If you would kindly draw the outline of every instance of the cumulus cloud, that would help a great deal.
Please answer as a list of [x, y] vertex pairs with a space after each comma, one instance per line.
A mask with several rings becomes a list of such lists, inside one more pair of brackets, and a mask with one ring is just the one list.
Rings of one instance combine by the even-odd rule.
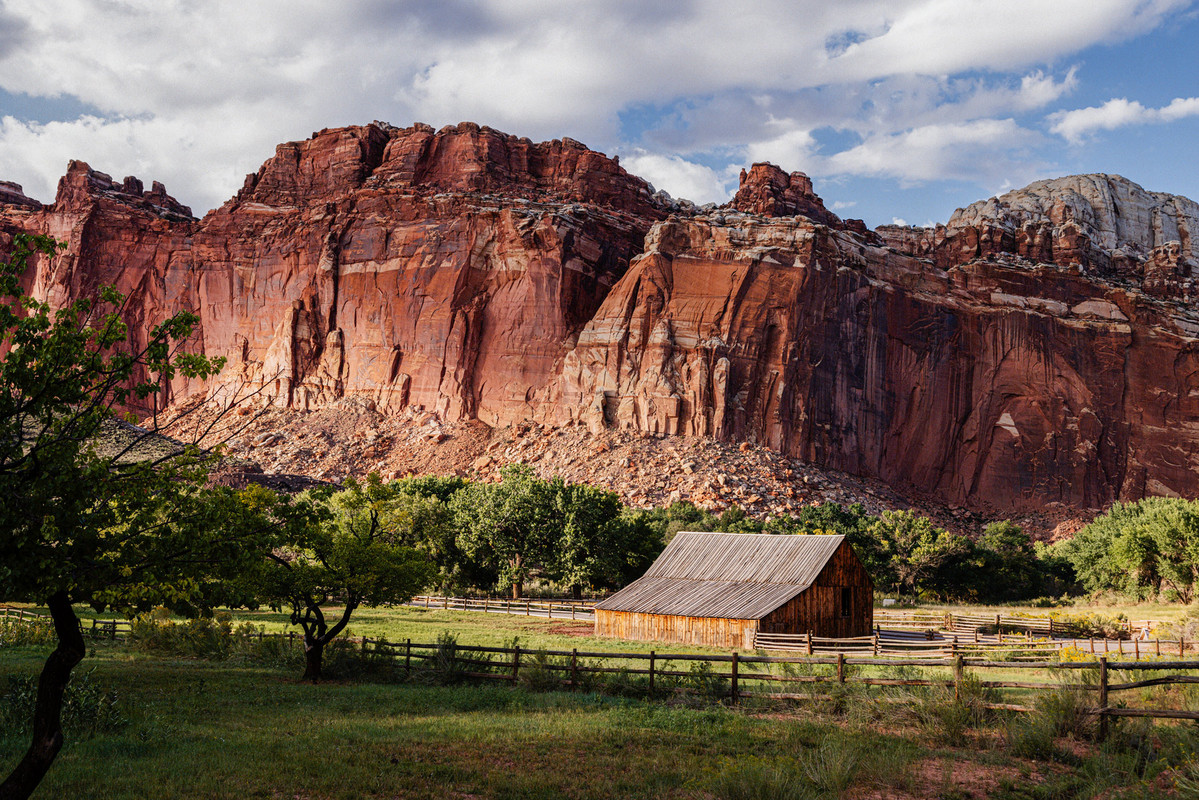
[[1100, 106], [1057, 112], [1047, 117], [1051, 124], [1050, 131], [1061, 136], [1073, 144], [1079, 143], [1098, 130], [1112, 130], [1130, 125], [1172, 122], [1186, 117], [1199, 116], [1199, 97], [1184, 98], [1176, 98], [1169, 104], [1160, 108], [1148, 108], [1136, 101], [1131, 101], [1126, 98], [1114, 98]]
[[727, 201], [735, 187], [736, 177], [729, 178], [730, 167], [720, 172], [707, 166], [690, 161], [676, 155], [666, 155], [637, 150], [629, 154], [622, 154], [621, 163], [626, 169], [650, 182], [655, 188], [666, 191], [675, 198], [684, 198], [700, 204], [711, 202], [721, 203]]
[[1031, 179], [1041, 166], [1030, 162], [1027, 149], [1041, 138], [1036, 132], [1022, 128], [1013, 119], [986, 119], [962, 123], [926, 126], [898, 133], [872, 136], [856, 146], [819, 160], [815, 165], [817, 174], [842, 174], [897, 178], [907, 183], [942, 179], [981, 180], [992, 183], [1007, 179], [1014, 172]]
[[1003, 3], [967, 2], [960, 0], [930, 0], [916, 3], [897, 4], [884, 31], [851, 44], [829, 59], [828, 70], [837, 72], [842, 79], [868, 80], [892, 73], [949, 74], [978, 69], [1003, 70], [1018, 69], [1026, 65], [1049, 62], [1094, 43], [1122, 40], [1157, 26], [1164, 18], [1189, 6], [1191, 0], [1056, 0], [1050, 4], [1039, 0], [1007, 0]]
[[[971, 145], [978, 156], [988, 122], [1054, 103], [1077, 84], [1062, 62], [1087, 46], [1129, 38], [1157, 26], [1194, 0], [1012, 0], [1003, 4], [941, 0], [765, 0], [734, 9], [724, 0], [617, 0], [569, 4], [554, 0], [345, 0], [336, 4], [316, 0], [106, 0], [0, 0], [0, 89], [39, 98], [65, 97], [92, 113], [65, 118], [11, 116], [0, 128], [0, 178], [20, 180], [44, 198], [70, 157], [84, 158], [101, 170], [161, 180], [199, 212], [228, 198], [278, 143], [323, 127], [382, 119], [403, 125], [419, 119], [437, 126], [469, 119], [533, 138], [573, 137], [603, 150], [643, 147], [638, 168], [673, 193], [712, 198], [728, 177], [697, 162], [696, 153], [774, 160], [792, 170], [822, 164], [841, 170], [885, 171], [875, 160], [883, 152], [919, 152], [927, 161], [900, 171], [931, 177], [939, 165], [962, 175], [959, 160], [920, 143], [942, 137], [947, 148], [960, 145], [946, 132], [965, 129], [980, 134]], [[660, 109], [672, 122], [646, 126], [645, 135], [626, 136], [622, 116], [631, 108]], [[839, 154], [818, 143], [822, 128], [854, 134]]]

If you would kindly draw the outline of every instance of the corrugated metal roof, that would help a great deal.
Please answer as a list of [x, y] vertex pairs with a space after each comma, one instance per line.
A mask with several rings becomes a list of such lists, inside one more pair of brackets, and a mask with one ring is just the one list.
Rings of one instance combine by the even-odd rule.
[[842, 535], [810, 535], [679, 532], [644, 576], [596, 606], [605, 610], [683, 616], [741, 619], [760, 619], [811, 586], [844, 539]]

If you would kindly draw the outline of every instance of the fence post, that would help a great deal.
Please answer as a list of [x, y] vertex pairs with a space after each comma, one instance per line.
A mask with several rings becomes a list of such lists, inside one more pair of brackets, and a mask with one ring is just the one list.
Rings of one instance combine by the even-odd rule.
[[1179, 647], [1179, 657], [1182, 658], [1184, 657], [1185, 645], [1185, 638], [1180, 632]]
[[489, 610], [489, 595], [484, 597], [484, 609], [485, 613]]
[[733, 651], [732, 656], [732, 665], [730, 691], [731, 701], [735, 705], [738, 700], [738, 674], [739, 656], [737, 651]]
[[1099, 685], [1098, 689], [1099, 717], [1099, 740], [1106, 740], [1108, 725], [1107, 709], [1108, 703], [1108, 684], [1107, 655], [1105, 654], [1099, 658]]
[[572, 621], [576, 619], [576, 608], [574, 603], [572, 601], [571, 606], [571, 617]]
[[1155, 655], [1160, 657], [1161, 653], [1160, 642], [1160, 638], [1154, 639], [1155, 645]]
[[813, 651], [812, 632], [808, 631], [806, 643], [807, 645], [806, 649], [809, 656], [813, 655]]
[[512, 674], [513, 681], [517, 680], [520, 660], [520, 647], [518, 645], [514, 647], [513, 653]]
[[443, 596], [443, 609], [448, 609], [449, 605], [449, 600], [448, 596]]
[[411, 645], [411, 638], [406, 639], [405, 658], [405, 669], [406, 675], [410, 673]]
[[877, 657], [879, 654], [879, 643], [880, 638], [879, 634], [872, 634], [872, 648], [873, 656]]
[[572, 679], [571, 677], [572, 684], [572, 688], [578, 689], [578, 673], [577, 652], [577, 648], [573, 648], [572, 651], [571, 663]]
[[649, 690], [651, 697], [653, 696], [655, 687], [655, 682], [654, 678], [655, 674], [655, 651], [651, 650], [649, 656]]
[[424, 598], [425, 602], [425, 607], [427, 610], [430, 606], [430, 600], [429, 596], [426, 595]]
[[836, 673], [838, 683], [843, 684], [845, 683], [844, 658], [844, 653], [839, 652], [837, 655]]
[[525, 615], [530, 617], [530, 600], [526, 598], [525, 603]]
[[1093, 635], [1089, 640], [1090, 644], [1090, 652], [1093, 656], [1095, 653], [1095, 643]]
[[1139, 642], [1140, 641], [1134, 638], [1134, 660], [1140, 660]]
[[955, 700], [959, 700], [961, 693], [961, 686], [963, 679], [964, 665], [962, 655], [958, 654], [955, 658], [954, 667], [954, 686]]

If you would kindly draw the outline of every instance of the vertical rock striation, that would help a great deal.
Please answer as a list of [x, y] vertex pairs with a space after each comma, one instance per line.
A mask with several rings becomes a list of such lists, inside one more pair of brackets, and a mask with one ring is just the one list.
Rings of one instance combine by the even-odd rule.
[[222, 400], [249, 393], [283, 408], [318, 409], [355, 394], [388, 414], [416, 405], [448, 419], [478, 419], [497, 426], [525, 420], [760, 443], [815, 464], [884, 480], [912, 496], [1007, 512], [1060, 503], [1083, 508], [1148, 494], [1199, 495], [1199, 315], [1193, 308], [1199, 206], [1184, 198], [1152, 193], [1116, 176], [1092, 175], [1045, 181], [957, 211], [947, 224], [927, 229], [886, 226], [872, 232], [827, 210], [805, 175], [755, 163], [729, 205], [701, 215], [688, 203], [670, 207], [612, 160], [567, 138], [538, 144], [469, 123], [442, 129], [372, 125], [319, 131], [306, 141], [283, 144], [227, 204], [197, 221], [157, 183], [148, 191], [133, 177], [120, 182], [73, 161], [51, 206], [28, 199], [16, 184], [0, 183], [0, 248], [15, 231], [47, 232], [70, 245], [61, 257], [39, 263], [25, 279], [36, 294], [58, 304], [111, 283], [130, 296], [126, 314], [136, 344], [162, 318], [185, 307], [201, 314], [195, 346], [230, 360], [219, 380], [202, 386], [176, 383], [177, 399], [202, 391]]

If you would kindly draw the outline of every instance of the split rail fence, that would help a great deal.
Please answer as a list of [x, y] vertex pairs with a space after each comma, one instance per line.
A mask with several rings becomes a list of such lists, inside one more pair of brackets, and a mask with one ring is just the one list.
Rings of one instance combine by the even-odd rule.
[[[1113, 693], [1153, 687], [1199, 684], [1199, 660], [1109, 661], [1105, 654], [1092, 661], [1036, 664], [1019, 661], [996, 661], [959, 655], [949, 659], [853, 657], [840, 652], [833, 656], [773, 656], [760, 654], [700, 655], [696, 654], [607, 652], [578, 650], [542, 650], [456, 645], [448, 658], [459, 667], [459, 676], [482, 680], [521, 681], [521, 669], [535, 669], [560, 676], [556, 682], [573, 687], [589, 684], [588, 675], [643, 676], [649, 693], [686, 690], [687, 681], [700, 681], [709, 687], [720, 686], [720, 693], [734, 703], [750, 698], [770, 700], [815, 700], [831, 698], [830, 693], [782, 691], [795, 684], [824, 685], [855, 684], [874, 687], [944, 687], [960, 694], [969, 670], [1013, 670], [1055, 673], [1060, 670], [1076, 673], [1083, 679], [1065, 684], [1059, 680], [979, 680], [978, 685], [996, 690], [1053, 691], [1069, 688], [1096, 693], [1097, 703], [1091, 710], [1103, 721], [1109, 716], [1199, 720], [1199, 710], [1112, 705]], [[363, 651], [390, 658], [409, 672], [432, 660], [447, 661], [446, 645], [363, 639]], [[912, 667], [949, 671], [951, 677], [892, 677], [863, 675], [861, 668]], [[1119, 672], [1177, 672], [1138, 680], [1123, 680]], [[987, 704], [990, 708], [1022, 712], [1033, 710], [1028, 705], [996, 702]], [[675, 662], [706, 664], [708, 669], [699, 671], [677, 669]], [[812, 667], [826, 667], [824, 674], [816, 674]], [[893, 702], [906, 702], [903, 697], [891, 697]]]
[[[125, 640], [132, 629], [131, 623], [126, 620], [103, 620], [93, 619], [85, 621], [81, 619], [79, 625], [81, 633], [94, 639]], [[43, 614], [31, 611], [27, 609], [3, 606], [0, 616], [0, 624], [6, 624], [11, 621], [16, 622], [25, 621], [52, 624], [52, 618], [47, 614]]]
[[474, 611], [544, 617], [554, 619], [593, 620], [595, 600], [547, 599], [466, 598], [462, 597], [434, 596], [421, 595], [413, 598], [408, 605], [430, 609]]
[[[597, 676], [642, 677], [649, 693], [701, 691], [699, 683], [735, 704], [743, 699], [786, 700], [817, 700], [831, 698], [831, 693], [817, 691], [823, 686], [855, 684], [870, 687], [943, 687], [961, 693], [968, 669], [1079, 674], [1081, 680], [1065, 684], [1059, 680], [979, 680], [978, 685], [996, 690], [1051, 691], [1069, 688], [1096, 693], [1096, 705], [1090, 710], [1100, 717], [1101, 733], [1109, 716], [1199, 720], [1199, 710], [1119, 706], [1112, 703], [1113, 693], [1176, 685], [1199, 685], [1199, 660], [1110, 661], [1104, 653], [1089, 661], [1044, 663], [977, 658], [961, 652], [951, 657], [889, 657], [886, 653], [785, 656], [734, 652], [728, 655], [540, 649], [493, 647], [438, 643], [393, 642], [365, 637], [354, 641], [364, 656], [384, 657], [408, 673], [424, 668], [450, 669], [457, 676], [482, 680], [520, 682], [522, 668], [553, 676], [553, 682], [570, 687], [585, 686]], [[949, 671], [949, 677], [893, 677], [865, 674], [863, 667], [879, 673], [892, 666]], [[93, 628], [99, 635], [125, 638], [129, 631], [128, 622], [96, 620]], [[48, 616], [5, 606], [1, 621], [49, 622]], [[996, 702], [987, 707], [1020, 712], [1032, 710], [1028, 705]], [[257, 638], [283, 638], [294, 648], [299, 640], [293, 633], [261, 634]], [[1125, 679], [1138, 672], [1170, 672], [1138, 680]], [[702, 665], [701, 670], [680, 670], [674, 662]], [[806, 692], [785, 691], [806, 684], [814, 690]], [[888, 697], [890, 702], [906, 702], [912, 698]]]

